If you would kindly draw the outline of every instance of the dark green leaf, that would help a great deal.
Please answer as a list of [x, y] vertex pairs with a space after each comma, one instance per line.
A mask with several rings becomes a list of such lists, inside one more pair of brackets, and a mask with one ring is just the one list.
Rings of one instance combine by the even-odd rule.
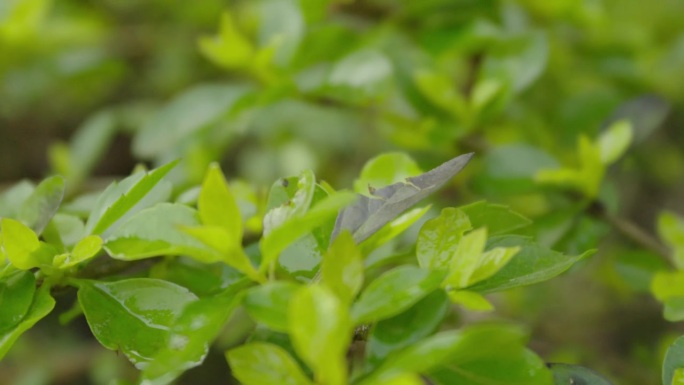
[[553, 383], [551, 372], [537, 355], [525, 348], [526, 334], [523, 330], [512, 325], [498, 324], [483, 324], [469, 327], [462, 331], [462, 339], [443, 365], [431, 371], [429, 376], [436, 384], [443, 385], [549, 385]]
[[33, 230], [34, 230], [39, 236], [57, 211], [63, 199], [65, 190], [65, 184], [64, 179], [60, 176], [53, 176], [41, 182], [23, 204], [19, 213], [19, 219]]
[[114, 282], [81, 281], [79, 285], [78, 298], [91, 330], [101, 344], [110, 350], [121, 350], [138, 368], [144, 368], [166, 345], [170, 335], [170, 328], [185, 306], [198, 298], [185, 288], [166, 281], [146, 278], [132, 278]]
[[391, 318], [380, 321], [373, 328], [366, 347], [366, 353], [367, 361], [370, 367], [375, 367], [383, 361], [390, 353], [403, 349], [416, 343], [434, 332], [447, 314], [449, 302], [444, 291], [435, 291], [404, 312]]
[[333, 240], [343, 230], [349, 230], [357, 243], [362, 241], [369, 237], [393, 219], [437, 190], [454, 177], [468, 162], [473, 154], [464, 154], [447, 162], [428, 172], [414, 177], [407, 178], [405, 182], [396, 183], [373, 191], [372, 198], [360, 195], [357, 202], [347, 207], [338, 215], [332, 238]]
[[50, 295], [50, 289], [48, 285], [43, 285], [35, 294], [29, 310], [20, 322], [11, 329], [4, 332], [0, 332], [0, 361], [4, 357], [11, 347], [19, 337], [19, 336], [32, 327], [41, 319], [51, 312], [55, 305], [55, 301]]
[[34, 295], [36, 290], [34, 274], [29, 271], [17, 271], [8, 275], [4, 276], [0, 282], [0, 334], [17, 325], [26, 315], [33, 301]]
[[569, 269], [572, 265], [595, 252], [591, 250], [577, 256], [567, 256], [555, 251], [542, 247], [526, 237], [510, 235], [506, 236], [491, 237], [486, 248], [491, 249], [498, 247], [520, 247], [520, 249], [506, 265], [494, 275], [468, 288], [470, 290], [484, 293], [502, 290], [542, 282], [558, 275]]
[[403, 265], [385, 273], [370, 283], [362, 293], [360, 297], [352, 307], [351, 314], [355, 325], [385, 319], [401, 313], [438, 288], [445, 275], [443, 271], [431, 271], [408, 265]]
[[610, 382], [588, 369], [580, 366], [567, 364], [553, 363], [548, 365], [554, 376], [554, 385], [611, 385]]
[[306, 377], [294, 359], [284, 350], [276, 345], [265, 343], [260, 343], [256, 342], [240, 346], [227, 352], [226, 357], [232, 370], [232, 374], [244, 385], [258, 385], [271, 384], [294, 385], [313, 385], [310, 379]]
[[243, 302], [243, 305], [249, 314], [255, 321], [260, 322], [272, 329], [276, 331], [286, 332], [288, 329], [288, 307], [295, 293], [299, 289], [299, 285], [288, 282], [280, 282], [276, 281], [267, 283], [250, 289], [246, 292]]

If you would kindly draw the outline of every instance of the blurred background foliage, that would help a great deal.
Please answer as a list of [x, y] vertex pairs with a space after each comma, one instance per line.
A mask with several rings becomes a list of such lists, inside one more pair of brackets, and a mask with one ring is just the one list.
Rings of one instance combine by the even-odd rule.
[[[23, 178], [38, 179], [55, 172], [66, 176], [72, 198], [102, 188], [102, 179], [127, 175], [137, 164], [158, 165], [178, 157], [183, 161], [172, 176], [182, 192], [199, 184], [209, 162], [217, 160], [257, 207], [275, 178], [308, 169], [337, 188], [353, 187], [358, 191], [393, 181], [374, 180], [372, 168], [354, 182], [367, 160], [383, 152], [397, 152], [396, 180], [428, 169], [460, 153], [475, 151], [477, 156], [458, 180], [438, 195], [438, 205], [456, 205], [483, 199], [504, 204], [534, 219], [527, 232], [553, 248], [573, 254], [597, 246], [601, 252], [575, 271], [551, 282], [496, 297], [497, 313], [476, 317], [513, 319], [532, 328], [532, 347], [548, 361], [576, 362], [594, 369], [621, 384], [658, 384], [663, 349], [683, 328], [663, 320], [661, 308], [648, 292], [653, 272], [671, 267], [668, 250], [657, 237], [656, 221], [663, 210], [684, 214], [684, 53], [683, 2], [676, 0], [639, 1], [635, 0], [427, 0], [416, 2], [396, 0], [255, 0], [152, 1], [3, 0], [0, 4], [0, 177], [2, 189]], [[67, 328], [42, 328], [23, 337], [0, 368], [0, 384], [107, 383], [112, 374], [130, 370], [122, 359], [97, 347], [82, 323], [75, 322]], [[604, 162], [592, 159], [592, 148], [624, 139], [629, 147], [622, 158]], [[220, 354], [189, 375], [215, 383], [214, 373], [226, 370]], [[626, 120], [631, 125], [630, 138], [615, 134]], [[221, 343], [231, 345], [229, 332]]]

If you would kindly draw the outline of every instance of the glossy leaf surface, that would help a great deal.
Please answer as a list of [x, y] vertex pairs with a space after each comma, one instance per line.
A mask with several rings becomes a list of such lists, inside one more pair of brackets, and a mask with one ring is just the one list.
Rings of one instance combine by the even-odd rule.
[[29, 271], [18, 271], [3, 277], [0, 281], [0, 333], [4, 332], [18, 324], [26, 315], [33, 301], [36, 288], [34, 274]]
[[170, 334], [170, 328], [185, 306], [197, 299], [195, 295], [184, 288], [166, 281], [144, 278], [133, 278], [114, 282], [83, 281], [79, 283], [78, 299], [92, 332], [101, 344], [110, 350], [120, 350], [139, 368], [143, 369], [166, 344]]
[[46, 316], [51, 312], [55, 305], [55, 301], [50, 295], [48, 286], [44, 286], [36, 292], [30, 307], [28, 311], [20, 322], [10, 329], [0, 332], [0, 360], [3, 358], [18, 338], [26, 331], [33, 327], [38, 321]]
[[459, 209], [453, 208], [444, 208], [439, 216], [428, 221], [424, 224], [419, 233], [416, 245], [416, 252], [419, 264], [421, 267], [429, 269], [446, 268], [451, 260], [464, 233], [472, 228], [470, 221], [467, 215]]

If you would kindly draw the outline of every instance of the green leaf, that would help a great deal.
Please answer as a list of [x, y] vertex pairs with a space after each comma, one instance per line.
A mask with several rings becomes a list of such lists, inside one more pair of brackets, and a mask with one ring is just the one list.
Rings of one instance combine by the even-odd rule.
[[588, 369], [580, 366], [567, 364], [554, 363], [547, 365], [553, 374], [554, 380], [554, 385], [611, 385], [610, 382]]
[[405, 265], [393, 269], [385, 273], [370, 283], [362, 293], [360, 297], [352, 307], [351, 314], [355, 325], [385, 319], [401, 313], [438, 288], [444, 277], [444, 273], [440, 271], [431, 271], [409, 265]]
[[226, 357], [232, 370], [232, 374], [239, 380], [241, 384], [248, 385], [280, 384], [285, 385], [313, 385], [312, 381], [306, 377], [294, 359], [283, 349], [275, 345], [266, 343], [250, 343], [228, 351]]
[[351, 234], [345, 231], [336, 239], [330, 247], [323, 260], [321, 268], [322, 278], [322, 283], [328, 287], [340, 300], [344, 304], [350, 304], [361, 289], [364, 277], [364, 265], [361, 253], [359, 249], [353, 240]]
[[449, 161], [423, 174], [413, 177], [407, 178], [405, 182], [396, 183], [373, 191], [371, 198], [362, 195], [354, 204], [347, 206], [338, 216], [332, 237], [333, 241], [341, 231], [346, 229], [352, 232], [354, 239], [357, 243], [365, 240], [403, 212], [433, 193], [455, 176], [468, 162], [473, 154], [464, 154]]
[[479, 228], [463, 236], [458, 245], [456, 252], [452, 257], [450, 262], [449, 271], [444, 283], [454, 288], [461, 288], [466, 287], [471, 280], [471, 277], [475, 271], [487, 241], [487, 232], [486, 228]]
[[226, 230], [235, 245], [240, 245], [242, 238], [242, 220], [238, 206], [225, 178], [218, 164], [214, 163], [210, 165], [204, 180], [198, 201], [198, 209], [201, 220], [204, 225], [221, 227]]
[[601, 150], [598, 145], [591, 142], [587, 137], [582, 135], [579, 139], [578, 154], [580, 164], [578, 168], [543, 169], [538, 171], [535, 176], [535, 180], [540, 183], [554, 185], [576, 190], [582, 193], [588, 198], [596, 198], [607, 167], [601, 162]]
[[228, 113], [238, 100], [246, 94], [249, 88], [244, 86], [219, 84], [214, 83], [195, 86], [185, 91], [163, 107], [152, 117], [146, 121], [140, 132], [133, 138], [132, 149], [135, 156], [145, 159], [163, 159], [171, 154], [176, 154], [180, 155], [181, 149], [187, 149], [192, 140], [190, 139]]
[[[105, 154], [117, 131], [117, 123], [115, 115], [112, 111], [101, 111], [90, 117], [79, 127], [73, 135], [68, 147], [64, 149], [66, 152], [66, 158], [64, 162], [52, 157], [52, 167], [66, 176], [69, 181], [71, 186], [80, 184], [90, 173], [100, 160]], [[52, 150], [58, 152], [57, 148], [51, 148], [51, 155], [53, 155]]]
[[292, 300], [289, 309], [289, 332], [294, 347], [297, 353], [314, 371], [316, 383], [323, 383], [331, 385], [347, 385], [347, 368], [346, 353], [352, 337], [352, 325], [345, 307], [330, 290], [323, 286], [312, 285], [301, 288]]
[[215, 36], [204, 36], [200, 38], [198, 42], [201, 53], [216, 64], [227, 69], [233, 69], [247, 67], [251, 62], [255, 55], [255, 48], [251, 42], [239, 31], [230, 13], [224, 12], [221, 21], [219, 34]]
[[483, 296], [477, 292], [465, 290], [454, 290], [448, 292], [449, 299], [454, 303], [460, 305], [469, 310], [474, 311], [478, 311], [485, 312], [490, 311], [494, 309], [493, 305]]
[[684, 336], [683, 336], [676, 339], [669, 347], [665, 355], [662, 368], [662, 380], [664, 385], [674, 384], [675, 372], [679, 369], [684, 368]]
[[405, 153], [399, 152], [393, 152], [379, 155], [367, 161], [363, 168], [359, 177], [354, 183], [354, 188], [355, 192], [366, 195], [375, 188], [403, 181], [407, 178], [420, 174], [422, 171], [413, 159]]
[[185, 288], [166, 281], [146, 278], [132, 278], [114, 282], [79, 281], [78, 299], [91, 330], [99, 342], [105, 347], [112, 350], [121, 350], [136, 367], [143, 369], [161, 349], [165, 347], [170, 335], [170, 329], [174, 321], [181, 313], [184, 307], [198, 298]]
[[9, 217], [16, 218], [24, 203], [33, 192], [35, 190], [35, 186], [29, 181], [24, 180], [19, 182], [0, 194], [0, 217]]
[[[269, 210], [264, 217], [264, 236], [268, 236], [272, 231], [281, 226], [290, 219], [300, 217], [305, 214], [311, 205], [314, 196], [316, 185], [315, 180], [315, 176], [311, 170], [306, 170], [302, 172], [297, 181], [296, 191], [290, 196], [288, 193], [288, 199], [280, 204], [280, 205]], [[288, 187], [275, 185], [272, 189], [272, 194], [277, 194], [284, 189], [284, 191], [288, 191], [290, 179], [282, 179], [279, 183], [288, 183]], [[272, 203], [277, 198], [273, 197], [269, 197], [269, 203]]]
[[62, 201], [65, 190], [65, 184], [64, 179], [60, 176], [53, 176], [41, 182], [23, 204], [19, 212], [18, 219], [28, 226], [35, 232], [40, 235], [57, 211]]
[[684, 269], [684, 219], [673, 213], [669, 212], [662, 212], [658, 218], [658, 233], [662, 239], [674, 249], [673, 258], [678, 269]]
[[457, 249], [462, 237], [464, 233], [472, 228], [470, 221], [464, 212], [459, 209], [453, 208], [444, 208], [439, 216], [428, 221], [424, 224], [419, 233], [416, 245], [416, 252], [419, 265], [424, 268], [433, 269], [446, 268]]
[[527, 226], [532, 223], [529, 219], [513, 211], [507, 206], [489, 203], [485, 201], [479, 201], [459, 208], [467, 215], [473, 228], [487, 227], [488, 232], [490, 236], [506, 233]]
[[521, 248], [502, 269], [492, 276], [469, 287], [468, 290], [484, 293], [509, 289], [515, 287], [528, 285], [541, 282], [557, 276], [567, 270], [575, 263], [592, 254], [595, 250], [589, 250], [577, 256], [567, 256], [561, 253], [542, 247], [527, 237], [512, 235], [492, 237], [488, 242], [488, 248], [505, 247], [503, 248], [517, 247]]
[[260, 322], [272, 329], [276, 331], [287, 332], [289, 326], [288, 311], [288, 307], [295, 293], [301, 286], [290, 282], [284, 282], [274, 281], [249, 289], [246, 293], [243, 300], [243, 305], [248, 313], [255, 321]]
[[437, 329], [447, 313], [449, 303], [444, 291], [434, 291], [404, 312], [391, 318], [380, 321], [372, 329], [366, 348], [367, 363], [372, 368], [377, 367], [391, 353], [408, 347], [430, 335]]
[[28, 312], [33, 300], [36, 289], [34, 273], [28, 271], [17, 271], [1, 278], [0, 284], [0, 318], [0, 333], [4, 332], [18, 324], [25, 316]]
[[96, 235], [91, 235], [84, 238], [76, 244], [70, 254], [62, 261], [57, 261], [57, 257], [52, 263], [60, 268], [66, 268], [74, 266], [82, 262], [92, 258], [101, 250], [103, 242], [102, 238]]
[[175, 255], [186, 254], [194, 258], [207, 263], [219, 261], [223, 258], [220, 254], [212, 250], [193, 237], [180, 230], [179, 226], [183, 226], [191, 228], [199, 225], [199, 215], [194, 209], [180, 204], [160, 203], [153, 207], [142, 210], [117, 227], [108, 238], [104, 245], [105, 250], [114, 258], [125, 260], [133, 260], [164, 255]]
[[664, 312], [664, 317], [669, 321], [674, 322], [684, 320], [684, 271], [661, 271], [654, 274], [651, 284], [651, 291], [655, 297], [665, 305]]
[[125, 215], [131, 214], [133, 209], [137, 206], [138, 210], [143, 208], [138, 205], [162, 180], [166, 175], [179, 161], [174, 161], [147, 173], [137, 173], [117, 183], [116, 182], [111, 185], [101, 194], [86, 223], [86, 232], [89, 234], [101, 235]]
[[11, 329], [0, 333], [0, 360], [4, 357], [11, 347], [21, 335], [35, 325], [39, 320], [43, 318], [51, 312], [55, 305], [55, 301], [50, 295], [50, 289], [48, 285], [43, 285], [36, 293], [33, 297], [33, 300], [27, 313], [19, 323]]
[[449, 331], [439, 333], [424, 339], [400, 351], [398, 351], [388, 357], [381, 366], [377, 369], [366, 379], [359, 384], [366, 385], [381, 384], [387, 380], [406, 373], [424, 373], [448, 360], [453, 353], [459, 349], [459, 345], [463, 337], [461, 331]]
[[13, 265], [19, 269], [26, 270], [43, 265], [51, 264], [54, 252], [50, 246], [39, 241], [38, 236], [29, 228], [20, 222], [9, 218], [4, 218], [0, 221], [2, 228], [2, 240], [6, 256]]
[[622, 120], [614, 123], [603, 132], [598, 139], [598, 146], [600, 150], [600, 156], [601, 162], [605, 165], [612, 164], [620, 158], [628, 148], [632, 141], [633, 135], [632, 124], [628, 121]]
[[277, 258], [282, 251], [296, 240], [310, 232], [317, 227], [322, 225], [337, 214], [340, 209], [346, 206], [356, 198], [355, 194], [340, 192], [336, 192], [316, 204], [302, 216], [292, 218], [263, 237], [260, 243], [260, 248], [263, 257], [262, 262], [260, 267], [260, 271], [265, 271]]
[[679, 368], [674, 371], [674, 373], [672, 381], [672, 385], [680, 385], [684, 384], [684, 368]]
[[265, 278], [257, 272], [250, 259], [244, 252], [241, 246], [241, 240], [236, 239], [227, 232], [223, 227], [213, 226], [188, 227], [180, 225], [176, 227], [181, 231], [191, 236], [214, 251], [210, 254], [200, 249], [195, 248], [194, 251], [189, 248], [187, 252], [196, 259], [208, 262], [213, 262], [218, 258], [227, 264], [248, 276], [255, 281], [263, 282]]
[[431, 206], [427, 205], [428, 206], [411, 209], [400, 215], [385, 225], [375, 233], [360, 244], [361, 249], [364, 255], [370, 254], [374, 250], [397, 237], [420, 219], [430, 210]]
[[469, 327], [462, 331], [462, 338], [443, 365], [431, 371], [428, 376], [435, 384], [442, 385], [553, 385], [552, 375], [542, 360], [532, 352], [525, 348], [527, 334], [518, 327], [502, 324], [482, 324]]
[[468, 285], [474, 284], [490, 277], [495, 274], [500, 270], [520, 251], [519, 247], [497, 247], [487, 251], [481, 255], [474, 272], [473, 272], [468, 281]]
[[177, 377], [184, 371], [201, 364], [208, 353], [208, 345], [217, 338], [237, 306], [241, 303], [243, 290], [252, 283], [244, 278], [236, 282], [218, 294], [189, 303], [183, 308], [172, 324], [169, 334], [164, 345], [159, 349], [154, 358], [144, 370], [141, 376], [141, 382], [145, 385], [163, 385], [167, 384]]

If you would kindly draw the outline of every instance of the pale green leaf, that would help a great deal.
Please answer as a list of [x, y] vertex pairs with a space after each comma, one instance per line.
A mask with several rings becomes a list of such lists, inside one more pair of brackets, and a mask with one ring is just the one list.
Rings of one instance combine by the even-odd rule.
[[669, 347], [665, 355], [662, 367], [662, 381], [664, 385], [675, 385], [676, 371], [679, 370], [684, 369], [684, 336], [681, 336], [674, 341]]
[[633, 133], [632, 126], [629, 121], [622, 120], [614, 123], [601, 134], [598, 139], [598, 145], [600, 149], [600, 155], [601, 161], [605, 166], [613, 163], [621, 157], [628, 148], [632, 141]]
[[322, 283], [332, 290], [337, 296], [343, 304], [350, 304], [361, 288], [363, 283], [364, 265], [361, 253], [354, 241], [350, 233], [345, 231], [335, 240], [324, 257], [321, 268], [322, 276]]
[[1, 218], [2, 240], [6, 256], [13, 265], [18, 268], [24, 270], [30, 269], [42, 265], [51, 264], [54, 255], [49, 245], [40, 242], [37, 235], [28, 227], [16, 220], [8, 218]]
[[463, 233], [471, 229], [472, 227], [469, 219], [464, 212], [459, 209], [453, 208], [444, 208], [439, 216], [426, 222], [420, 230], [416, 244], [416, 253], [419, 265], [424, 268], [431, 269], [446, 268], [455, 252], [462, 237]]
[[86, 223], [86, 232], [89, 234], [101, 235], [125, 215], [130, 214], [132, 209], [148, 195], [162, 180], [166, 175], [178, 162], [174, 161], [152, 171], [148, 173], [137, 173], [129, 177], [118, 183], [113, 183], [101, 194]]
[[18, 219], [31, 228], [36, 234], [40, 235], [58, 210], [64, 196], [65, 188], [64, 178], [60, 176], [53, 176], [42, 181], [24, 202], [19, 212]]
[[487, 240], [487, 232], [486, 228], [479, 228], [463, 236], [454, 255], [453, 255], [449, 264], [449, 272], [443, 284], [449, 285], [454, 288], [465, 288], [471, 280], [473, 274], [477, 268]]
[[406, 178], [419, 175], [422, 171], [413, 159], [405, 153], [399, 152], [393, 152], [379, 155], [367, 161], [362, 169], [359, 177], [354, 183], [354, 188], [355, 192], [371, 196], [370, 191], [375, 188], [383, 187], [391, 184], [404, 181]]
[[352, 326], [347, 309], [330, 290], [323, 286], [312, 285], [303, 287], [292, 299], [289, 310], [289, 332], [294, 347], [298, 355], [313, 369], [316, 382], [332, 385], [347, 385], [347, 368], [346, 353], [352, 337]]
[[477, 292], [465, 290], [455, 290], [448, 292], [449, 299], [454, 303], [460, 305], [469, 310], [486, 312], [494, 309], [493, 305], [483, 296]]
[[228, 184], [218, 164], [211, 164], [203, 182], [198, 201], [198, 208], [201, 221], [205, 225], [222, 227], [232, 239], [238, 240], [234, 244], [240, 244], [242, 237], [242, 219], [235, 199], [228, 186]]
[[268, 384], [291, 385], [313, 385], [312, 381], [306, 377], [297, 363], [285, 350], [276, 345], [266, 343], [254, 342], [233, 349], [226, 352], [226, 357], [232, 370], [232, 374], [244, 385], [261, 385]]

